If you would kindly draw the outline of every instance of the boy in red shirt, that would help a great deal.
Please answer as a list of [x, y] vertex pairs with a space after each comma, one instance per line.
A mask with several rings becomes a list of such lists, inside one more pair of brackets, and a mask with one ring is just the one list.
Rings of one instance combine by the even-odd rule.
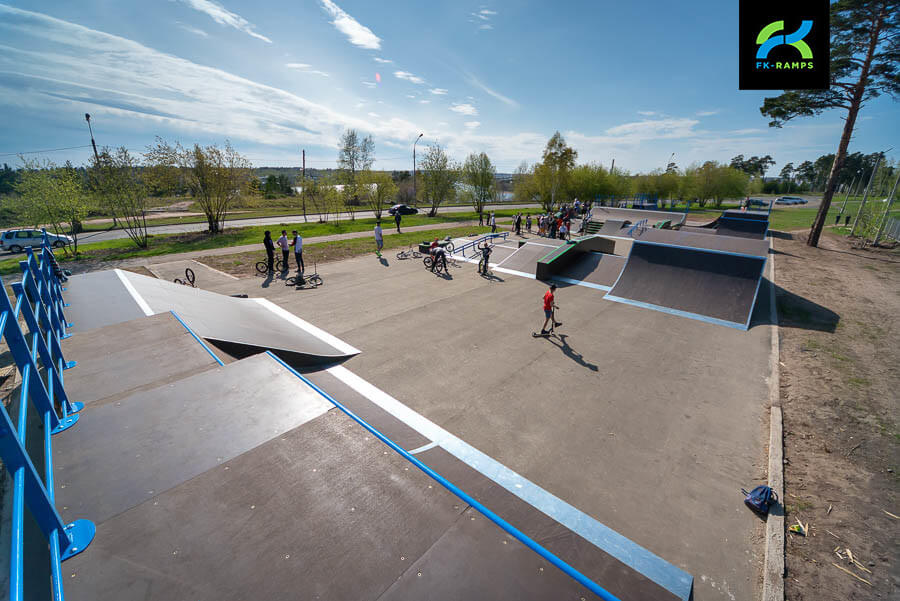
[[545, 315], [545, 321], [541, 330], [541, 335], [545, 335], [550, 334], [546, 326], [552, 321], [553, 327], [563, 325], [559, 322], [556, 322], [554, 317], [555, 299], [554, 293], [556, 289], [556, 285], [552, 283], [550, 287], [543, 297], [543, 307]]

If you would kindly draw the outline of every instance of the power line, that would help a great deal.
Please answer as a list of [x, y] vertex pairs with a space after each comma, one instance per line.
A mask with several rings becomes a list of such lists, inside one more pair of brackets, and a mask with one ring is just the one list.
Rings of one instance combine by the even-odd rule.
[[84, 146], [79, 146], [53, 149], [30, 151], [15, 152], [5, 153], [0, 153], [0, 157], [11, 156], [23, 155], [30, 154], [36, 154], [61, 151], [78, 149], [89, 148], [92, 146], [88, 145], [82, 145]]

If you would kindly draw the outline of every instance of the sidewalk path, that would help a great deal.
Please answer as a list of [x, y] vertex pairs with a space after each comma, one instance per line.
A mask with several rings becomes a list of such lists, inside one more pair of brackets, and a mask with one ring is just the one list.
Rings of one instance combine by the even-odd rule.
[[[217, 248], [180, 253], [109, 261], [95, 261], [80, 263], [65, 263], [65, 268], [69, 269], [74, 273], [82, 273], [108, 269], [147, 266], [157, 263], [164, 263], [181, 260], [195, 259], [204, 256], [214, 256], [234, 254], [253, 251], [259, 251], [261, 259], [265, 256], [261, 241], [254, 244]], [[373, 230], [363, 231], [304, 238], [304, 245], [358, 238], [374, 238]], [[449, 229], [466, 226], [477, 226], [477, 221], [464, 221], [405, 227], [401, 226], [401, 233], [421, 231]], [[389, 230], [385, 228], [384, 236], [397, 235], [396, 229]], [[510, 222], [512, 218], [499, 218], [498, 223]]]

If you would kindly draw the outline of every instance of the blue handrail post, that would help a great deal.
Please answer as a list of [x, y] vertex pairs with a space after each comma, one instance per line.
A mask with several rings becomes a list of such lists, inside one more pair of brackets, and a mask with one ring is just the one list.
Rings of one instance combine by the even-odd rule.
[[[30, 269], [30, 264], [21, 261], [20, 266], [25, 275], [21, 283], [27, 293], [27, 297], [36, 297], [40, 300], [35, 305], [36, 310], [35, 315], [43, 329], [51, 340], [50, 347], [57, 359], [63, 359], [63, 353], [59, 341], [67, 336], [60, 337], [61, 325], [53, 312], [47, 313], [47, 306], [40, 301], [46, 288], [46, 282], [37, 284]], [[76, 362], [67, 362], [63, 361], [63, 369], [68, 369], [75, 366]]]
[[[22, 304], [21, 314], [34, 337], [33, 350], [35, 350], [48, 374], [48, 385], [53, 386], [59, 399], [64, 417], [72, 413], [76, 413], [85, 407], [83, 403], [71, 403], [64, 389], [61, 368], [65, 369], [66, 364], [60, 348], [55, 353], [51, 353], [30, 304], [26, 302]], [[16, 296], [21, 297], [25, 292], [21, 283], [13, 283], [12, 288]], [[55, 337], [55, 333], [51, 330], [46, 333], [51, 340], [58, 348], [58, 342]], [[54, 360], [54, 354], [58, 359]]]
[[[56, 601], [64, 601], [60, 562], [81, 552], [90, 544], [96, 533], [96, 526], [88, 520], [79, 519], [68, 524], [64, 523], [55, 507], [51, 436], [75, 424], [79, 416], [66, 415], [68, 403], [62, 383], [61, 373], [62, 359], [54, 361], [47, 341], [53, 342], [56, 332], [49, 327], [45, 336], [33, 309], [46, 310], [38, 293], [44, 283], [36, 283], [30, 267], [25, 270], [23, 282], [12, 285], [16, 301], [15, 307], [4, 289], [0, 296], [0, 339], [5, 340], [22, 378], [19, 407], [18, 426], [14, 426], [4, 405], [0, 402], [0, 456], [13, 481], [13, 513], [12, 517], [9, 598], [18, 601], [25, 598], [24, 582], [24, 507], [28, 508], [49, 546], [51, 579], [48, 588]], [[41, 479], [25, 447], [28, 405], [33, 405], [43, 424], [43, 436], [45, 480]], [[17, 321], [20, 315], [24, 318], [31, 334], [31, 346]], [[47, 371], [48, 391], [36, 365], [38, 356]], [[54, 401], [60, 398], [64, 416], [61, 421], [55, 412]], [[25, 290], [29, 282], [34, 304]], [[51, 320], [44, 314], [45, 325]]]

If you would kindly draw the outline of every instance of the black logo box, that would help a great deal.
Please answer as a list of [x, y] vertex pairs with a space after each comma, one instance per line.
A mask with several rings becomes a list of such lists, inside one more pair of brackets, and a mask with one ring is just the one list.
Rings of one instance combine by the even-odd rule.
[[[777, 1], [740, 0], [739, 29], [739, 90], [820, 90], [829, 88], [830, 78], [830, 9], [829, 0], [785, 0]], [[784, 28], [773, 35], [789, 35], [800, 29], [802, 21], [813, 21], [812, 29], [803, 39], [812, 51], [812, 59], [804, 59], [795, 47], [783, 44], [770, 49], [767, 60], [759, 60], [756, 56], [760, 46], [756, 43], [758, 35], [763, 28], [775, 21], [784, 21]]]

